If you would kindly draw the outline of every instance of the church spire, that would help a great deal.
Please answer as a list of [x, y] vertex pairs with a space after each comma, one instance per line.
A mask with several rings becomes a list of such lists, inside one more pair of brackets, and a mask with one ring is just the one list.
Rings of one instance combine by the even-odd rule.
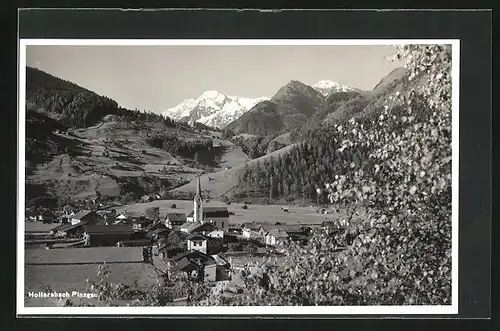
[[200, 178], [198, 175], [197, 186], [196, 195], [201, 201], [201, 185]]
[[197, 180], [197, 184], [196, 193], [194, 199], [194, 222], [203, 222], [202, 202], [201, 191], [201, 186], [200, 177], [198, 176]]

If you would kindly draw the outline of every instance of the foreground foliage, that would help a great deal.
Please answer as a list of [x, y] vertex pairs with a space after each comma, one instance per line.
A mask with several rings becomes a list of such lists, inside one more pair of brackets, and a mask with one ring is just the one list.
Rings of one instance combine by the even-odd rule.
[[[336, 126], [333, 141], [339, 153], [363, 150], [368, 156], [368, 162], [359, 163], [339, 157], [339, 172], [325, 186], [330, 202], [353, 206], [362, 201], [368, 208], [368, 217], [363, 221], [350, 222], [349, 218], [341, 221], [335, 234], [317, 230], [306, 247], [289, 246], [287, 269], [267, 268], [268, 285], [258, 286], [262, 278], [249, 277], [246, 294], [231, 301], [221, 295], [210, 297], [210, 304], [263, 305], [376, 305], [413, 304], [426, 305], [451, 304], [451, 46], [430, 46], [412, 45], [399, 48], [397, 56], [406, 60], [410, 79], [426, 78], [423, 84], [410, 91], [397, 92], [388, 100], [385, 109], [375, 117], [351, 120], [343, 126]], [[349, 245], [346, 250], [336, 253], [335, 245]]]

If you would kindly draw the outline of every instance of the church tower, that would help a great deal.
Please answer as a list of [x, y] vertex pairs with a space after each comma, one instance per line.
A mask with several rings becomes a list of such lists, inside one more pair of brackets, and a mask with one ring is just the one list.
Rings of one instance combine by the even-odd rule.
[[203, 210], [202, 203], [201, 190], [201, 186], [200, 177], [198, 177], [197, 184], [196, 194], [194, 198], [194, 222], [203, 222]]

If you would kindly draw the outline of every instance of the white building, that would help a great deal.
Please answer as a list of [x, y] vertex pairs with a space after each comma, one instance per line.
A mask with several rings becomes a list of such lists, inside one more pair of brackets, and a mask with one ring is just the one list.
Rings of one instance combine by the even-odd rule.
[[208, 237], [217, 238], [224, 238], [224, 231], [220, 229], [216, 229], [208, 233], [207, 234]]
[[206, 237], [200, 234], [195, 234], [189, 237], [188, 236], [187, 245], [187, 250], [189, 251], [194, 250], [199, 251], [205, 254], [207, 254], [207, 245], [208, 241]]
[[265, 237], [265, 242], [267, 245], [276, 246], [284, 244], [288, 239], [289, 238], [288, 234], [284, 231], [279, 230], [275, 229], [268, 232]]
[[201, 186], [200, 179], [198, 176], [197, 189], [196, 194], [194, 198], [194, 206], [193, 210], [187, 217], [187, 222], [211, 223], [217, 228], [227, 232], [229, 228], [229, 213], [226, 207], [204, 207], [202, 202], [201, 193]]

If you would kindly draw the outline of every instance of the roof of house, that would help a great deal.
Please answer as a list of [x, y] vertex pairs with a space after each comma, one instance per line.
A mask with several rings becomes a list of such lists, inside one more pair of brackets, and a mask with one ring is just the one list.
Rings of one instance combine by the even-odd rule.
[[181, 213], [167, 213], [166, 215], [166, 219], [167, 219], [171, 222], [186, 222], [187, 217], [186, 216], [185, 214]]
[[196, 240], [196, 241], [201, 240], [208, 240], [204, 235], [196, 233], [196, 234], [189, 235], [186, 239], [189, 240], [193, 241]]
[[143, 247], [121, 247], [111, 246], [109, 247], [92, 247], [77, 249], [52, 249], [48, 250], [42, 249], [33, 249], [25, 250], [25, 264], [71, 264], [96, 263], [111, 262], [143, 262]]
[[151, 232], [155, 234], [160, 234], [165, 232], [169, 232], [170, 231], [169, 229], [165, 227], [163, 228], [164, 227], [160, 227], [158, 228], [157, 228], [152, 231]]
[[279, 225], [278, 224], [277, 229], [290, 233], [301, 233], [303, 232], [303, 228], [301, 227], [303, 226], [290, 224], [291, 225]]
[[131, 239], [129, 240], [121, 240], [120, 243], [125, 244], [142, 244], [147, 245], [151, 244], [151, 240], [149, 239]]
[[146, 232], [157, 230], [155, 229], [161, 228], [166, 229], [167, 227], [161, 222], [156, 222], [158, 223], [149, 224], [151, 225], [147, 226], [145, 230], [148, 231]]
[[287, 233], [284, 231], [276, 229], [274, 229], [270, 231], [269, 230], [268, 234], [277, 238], [287, 238], [289, 237]]
[[188, 259], [185, 257], [184, 257], [178, 261], [176, 265], [176, 269], [180, 270], [189, 271], [196, 270], [197, 268], [197, 266]]
[[262, 226], [262, 224], [261, 223], [251, 222], [246, 222], [244, 223], [243, 224], [243, 228], [246, 229], [253, 230], [257, 230], [261, 228]]
[[152, 221], [150, 219], [149, 221], [146, 217], [142, 216], [138, 216], [136, 217], [132, 217], [133, 224], [134, 223], [139, 223], [137, 224], [148, 223]]
[[174, 261], [178, 261], [182, 259], [182, 258], [193, 259], [199, 258], [205, 260], [212, 260], [214, 259], [212, 256], [208, 255], [196, 250], [192, 250], [194, 251], [186, 251], [179, 254], [178, 254], [172, 258]]
[[60, 225], [56, 227], [51, 230], [52, 231], [64, 232], [81, 226], [85, 226], [86, 224], [86, 222], [79, 222], [81, 223], [73, 224], [68, 224]]
[[86, 216], [92, 213], [94, 213], [93, 211], [89, 210], [82, 210], [80, 211], [71, 217], [74, 219], [81, 219]]
[[[229, 213], [227, 207], [203, 207], [203, 218], [207, 217], [224, 218], [229, 218]], [[189, 217], [193, 217], [194, 215], [194, 211], [191, 211], [188, 216]]]
[[275, 229], [279, 227], [279, 225], [272, 224], [268, 223], [264, 223], [262, 224], [261, 224], [260, 228], [265, 231], [269, 231], [273, 229]]
[[212, 223], [204, 223], [200, 225], [202, 226], [197, 227], [192, 231], [212, 231], [218, 228]]
[[187, 222], [183, 224], [182, 224], [180, 228], [181, 229], [185, 229], [189, 232], [190, 232], [195, 229], [201, 226], [203, 224], [200, 222]]
[[113, 233], [134, 233], [134, 232], [133, 228], [129, 225], [123, 224], [116, 224], [112, 225], [86, 225], [84, 226], [85, 232], [89, 233], [90, 234]]

